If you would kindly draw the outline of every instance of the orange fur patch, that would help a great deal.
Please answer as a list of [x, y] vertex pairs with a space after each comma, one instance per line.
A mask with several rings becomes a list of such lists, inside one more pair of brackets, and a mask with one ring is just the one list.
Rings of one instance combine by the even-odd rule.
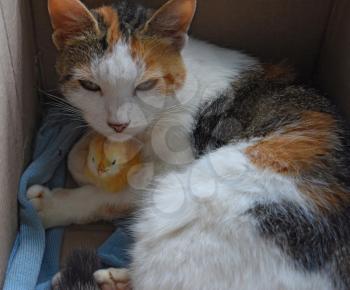
[[303, 175], [314, 170], [321, 170], [326, 166], [323, 162], [323, 158], [332, 158], [331, 154], [333, 149], [340, 145], [340, 141], [336, 133], [337, 128], [335, 119], [330, 114], [310, 111], [307, 111], [302, 114], [302, 118], [293, 125], [287, 125], [278, 132], [272, 133], [256, 144], [247, 148], [245, 152], [253, 164], [259, 168], [272, 170], [277, 173], [293, 177], [296, 177], [295, 182], [300, 191], [307, 196], [321, 211], [340, 206], [349, 199], [349, 193], [339, 184], [323, 184], [313, 183], [312, 179], [303, 179]]
[[145, 71], [143, 79], [146, 81], [151, 78], [156, 78], [159, 80], [157, 87], [160, 92], [165, 95], [170, 95], [183, 86], [186, 75], [186, 71], [180, 52], [176, 49], [165, 39], [153, 37], [135, 37], [131, 43], [131, 49], [133, 58], [137, 61], [142, 61], [145, 65]]
[[105, 23], [106, 24], [108, 29], [107, 34], [107, 40], [109, 49], [111, 50], [113, 46], [117, 42], [121, 35], [119, 27], [119, 18], [117, 13], [112, 7], [106, 6], [104, 6], [96, 10], [103, 18]]
[[[193, 18], [196, 8], [196, 0], [170, 0], [164, 4], [161, 8], [156, 11], [146, 24], [142, 32], [149, 35], [161, 35], [164, 37], [173, 37], [180, 33], [186, 33], [188, 30]], [[176, 43], [176, 36], [174, 39]]]
[[167, 85], [174, 85], [176, 81], [173, 75], [169, 74], [165, 75], [163, 78], [165, 81]]
[[299, 182], [297, 185], [299, 190], [313, 201], [317, 208], [324, 212], [330, 209], [335, 209], [345, 205], [349, 204], [350, 200], [350, 194], [342, 186], [338, 184], [332, 185], [322, 187], [310, 184], [306, 182]]
[[301, 120], [292, 125], [285, 126], [280, 132], [276, 132], [268, 136], [256, 144], [247, 148], [246, 153], [250, 159], [257, 167], [270, 169], [281, 174], [296, 175], [313, 167], [320, 161], [320, 157], [328, 154], [339, 141], [334, 133], [336, 129], [336, 122], [330, 114], [309, 111], [303, 113]]
[[62, 49], [70, 40], [74, 39], [79, 36], [85, 31], [93, 31], [97, 33], [99, 32], [98, 25], [96, 19], [92, 15], [88, 9], [80, 1], [60, 0], [48, 0], [48, 8], [54, 32], [53, 33], [53, 41], [55, 45], [58, 49]]

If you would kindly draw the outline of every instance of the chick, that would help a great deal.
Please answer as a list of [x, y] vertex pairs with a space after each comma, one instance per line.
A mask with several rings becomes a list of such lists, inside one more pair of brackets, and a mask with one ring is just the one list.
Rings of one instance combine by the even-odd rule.
[[[78, 183], [82, 184], [91, 184], [109, 192], [118, 192], [125, 188], [128, 184], [128, 176], [136, 171], [141, 162], [140, 145], [134, 140], [121, 143], [117, 142], [112, 142], [103, 136], [96, 133], [91, 133], [87, 136], [83, 137], [81, 141], [73, 149], [69, 157], [71, 165], [70, 168], [71, 173]], [[83, 162], [76, 162], [80, 160]]]

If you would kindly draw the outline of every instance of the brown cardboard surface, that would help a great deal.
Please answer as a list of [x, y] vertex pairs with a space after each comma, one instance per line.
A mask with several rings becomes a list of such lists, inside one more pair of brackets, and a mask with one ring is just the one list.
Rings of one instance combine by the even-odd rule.
[[61, 264], [65, 262], [65, 257], [71, 253], [75, 249], [89, 249], [96, 248], [102, 244], [112, 233], [115, 229], [115, 227], [111, 225], [104, 223], [96, 223], [98, 224], [86, 225], [75, 225], [68, 227], [65, 231], [61, 255]]
[[0, 219], [1, 223], [0, 232], [0, 288], [2, 288], [3, 275], [6, 269], [8, 256], [11, 250], [17, 226], [17, 198], [18, 180], [24, 164], [28, 159], [35, 118], [36, 106], [34, 60], [34, 42], [30, 14], [29, 2], [18, 0], [0, 0], [0, 125], [0, 190]]
[[325, 37], [325, 41], [321, 53], [318, 75], [318, 79], [322, 88], [335, 100], [346, 117], [349, 122], [350, 120], [350, 49], [350, 1], [346, 0], [336, 0], [334, 4], [328, 28]]

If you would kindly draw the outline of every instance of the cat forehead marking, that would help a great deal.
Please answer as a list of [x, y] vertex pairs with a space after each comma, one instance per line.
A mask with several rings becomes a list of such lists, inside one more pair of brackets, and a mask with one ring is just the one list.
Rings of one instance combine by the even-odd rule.
[[100, 19], [99, 18], [100, 25], [102, 21], [102, 26], [105, 26], [106, 30], [106, 34], [105, 39], [107, 46], [108, 49], [111, 50], [115, 44], [119, 39], [121, 35], [121, 33], [119, 23], [119, 17], [117, 11], [112, 8], [113, 7], [108, 6], [99, 7], [96, 11]]
[[111, 52], [107, 54], [101, 59], [96, 59], [92, 64], [92, 72], [95, 78], [99, 80], [102, 84], [105, 82], [111, 84], [115, 84], [120, 83], [120, 85], [127, 85], [131, 81], [135, 81], [138, 76], [140, 67], [133, 58], [131, 54], [130, 48], [127, 42], [121, 39], [114, 45], [114, 46]]

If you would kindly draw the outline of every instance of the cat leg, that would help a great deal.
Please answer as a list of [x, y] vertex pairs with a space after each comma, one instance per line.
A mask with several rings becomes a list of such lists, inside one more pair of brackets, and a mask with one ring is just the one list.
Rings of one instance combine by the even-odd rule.
[[99, 270], [94, 273], [94, 276], [95, 280], [102, 290], [131, 290], [129, 272], [127, 269], [109, 268], [110, 269]]
[[49, 228], [57, 226], [63, 226], [71, 224], [84, 224], [100, 220], [111, 220], [121, 216], [134, 208], [134, 195], [136, 194], [131, 191], [123, 191], [116, 193], [105, 192], [94, 186], [85, 186], [74, 189], [57, 189], [51, 190], [46, 187], [39, 185], [34, 185], [28, 189], [27, 196], [38, 213], [42, 221], [45, 228]]

